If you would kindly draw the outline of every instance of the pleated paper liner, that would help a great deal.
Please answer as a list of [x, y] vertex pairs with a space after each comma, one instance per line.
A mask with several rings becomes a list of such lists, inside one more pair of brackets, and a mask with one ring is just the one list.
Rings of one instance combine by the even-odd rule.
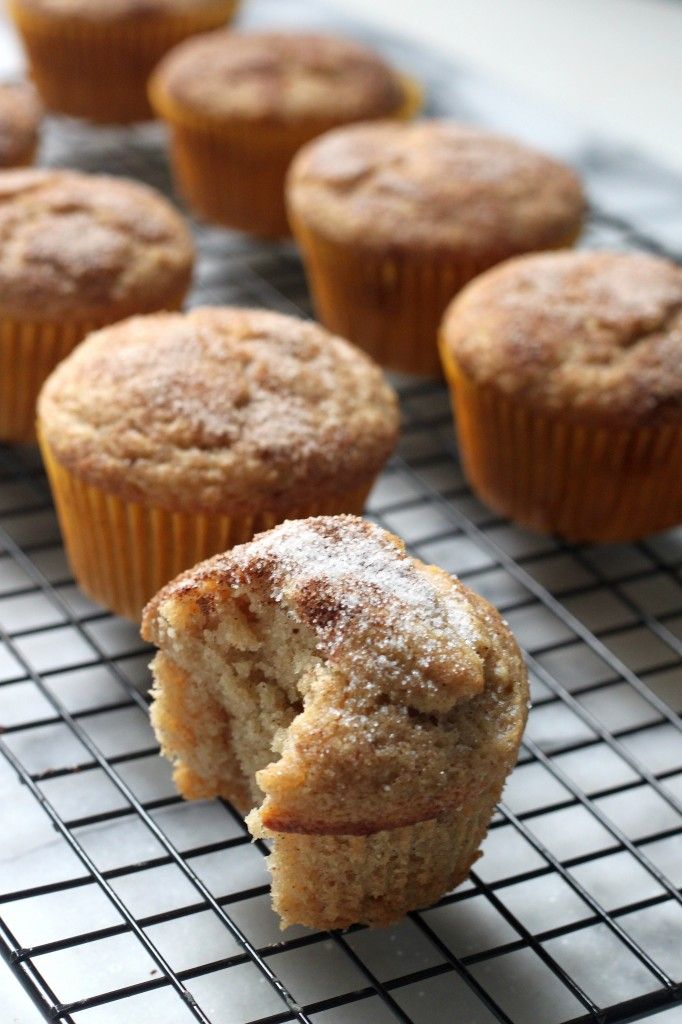
[[443, 358], [456, 412], [459, 446], [465, 472], [475, 491], [486, 504], [522, 525], [543, 532], [554, 532], [569, 540], [607, 543], [626, 542], [673, 526], [682, 520], [682, 424], [666, 423], [656, 425], [636, 424], [631, 427], [606, 424], [537, 410], [489, 385], [478, 385], [462, 372], [443, 344]]
[[0, 316], [0, 442], [25, 443], [35, 440], [36, 403], [43, 384], [57, 364], [91, 333], [117, 320], [133, 315], [153, 312], [160, 308], [171, 311], [181, 310], [187, 290], [183, 287], [181, 291], [167, 296], [167, 301], [152, 310], [131, 308], [114, 316], [83, 319], [71, 319], [65, 315], [62, 319], [35, 321]]
[[76, 580], [83, 591], [96, 602], [133, 621], [138, 621], [145, 604], [168, 582], [184, 570], [209, 557], [250, 539], [257, 533], [271, 528], [284, 519], [345, 513], [361, 514], [372, 481], [344, 494], [320, 495], [318, 500], [279, 515], [264, 510], [249, 516], [194, 512], [176, 512], [163, 508], [133, 503], [84, 482], [57, 460], [39, 430], [39, 439], [53, 494], [66, 549]]
[[294, 214], [290, 214], [293, 230], [301, 249], [316, 311], [321, 322], [331, 331], [347, 338], [362, 348], [384, 367], [400, 372], [441, 377], [442, 371], [436, 339], [443, 312], [454, 295], [473, 277], [486, 268], [461, 257], [454, 257], [445, 252], [391, 252], [339, 242], [322, 235]]
[[501, 784], [493, 795], [487, 792], [474, 807], [444, 813], [439, 817], [413, 825], [362, 835], [310, 835], [276, 832], [263, 828], [256, 810], [246, 820], [254, 836], [275, 840], [275, 848], [267, 862], [273, 877], [272, 886], [273, 909], [281, 916], [283, 928], [289, 923], [299, 923], [318, 928], [342, 928], [359, 921], [377, 925], [386, 925], [403, 917], [405, 913], [431, 904], [466, 878], [486, 833]]
[[35, 440], [35, 428], [36, 402], [43, 383], [55, 367], [89, 333], [102, 325], [93, 321], [56, 322], [22, 322], [0, 318], [0, 442], [20, 443]]
[[28, 146], [11, 161], [11, 164], [6, 165], [3, 169], [14, 168], [23, 168], [32, 166], [35, 162], [38, 146], [37, 140]]
[[[339, 123], [330, 121], [300, 124], [240, 122], [218, 125], [213, 121], [190, 115], [166, 94], [161, 83], [152, 79], [149, 92], [153, 109], [170, 125], [170, 141], [173, 170], [181, 191], [189, 206], [205, 220], [267, 238], [282, 238], [291, 235], [284, 197], [286, 175], [293, 156], [304, 144]], [[410, 79], [404, 79], [405, 102], [394, 116], [401, 119], [412, 118], [421, 105], [422, 95], [419, 85]]]
[[239, 0], [227, 0], [211, 10], [169, 14], [146, 22], [142, 20], [119, 23], [102, 19], [57, 18], [26, 10], [25, 4], [9, 0], [9, 9], [23, 37], [30, 61], [32, 75], [47, 108], [100, 123], [127, 123], [149, 119], [154, 116], [147, 97], [147, 82], [155, 66], [168, 50], [191, 35], [223, 25], [236, 11]]
[[[499, 261], [505, 254], [486, 253], [476, 256], [439, 249], [410, 251], [371, 245], [371, 224], [367, 225], [369, 244], [363, 245], [338, 241], [321, 233], [290, 208], [289, 215], [293, 233], [300, 246], [317, 316], [328, 329], [354, 342], [383, 366], [394, 371], [441, 378], [443, 373], [436, 339], [443, 315], [451, 300], [467, 283]], [[577, 228], [553, 248], [572, 247], [580, 232]]]

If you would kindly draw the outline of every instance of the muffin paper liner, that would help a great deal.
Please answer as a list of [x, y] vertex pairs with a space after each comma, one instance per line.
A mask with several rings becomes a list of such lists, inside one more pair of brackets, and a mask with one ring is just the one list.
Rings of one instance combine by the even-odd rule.
[[475, 491], [491, 507], [527, 527], [544, 532], [555, 532], [569, 540], [609, 543], [630, 541], [682, 522], [682, 425], [668, 423], [656, 425], [636, 424], [630, 427], [618, 424], [590, 423], [587, 413], [583, 420], [535, 409], [489, 385], [480, 385], [464, 374], [443, 343], [443, 361], [455, 408], [460, 451], [465, 472]]
[[273, 878], [272, 885], [273, 909], [282, 917], [282, 927], [295, 923], [323, 929], [343, 928], [357, 922], [386, 925], [403, 917], [406, 912], [429, 905], [466, 879], [486, 833], [502, 781], [499, 787], [482, 795], [477, 805], [409, 826], [380, 831], [365, 836], [343, 835], [309, 835], [273, 832], [261, 826], [256, 811], [246, 820], [254, 836], [275, 839], [275, 851], [267, 861]]
[[35, 439], [35, 411], [37, 398], [42, 385], [53, 369], [89, 333], [102, 325], [96, 321], [50, 322], [24, 322], [0, 318], [0, 442], [28, 442]]
[[341, 495], [320, 496], [318, 500], [278, 515], [263, 510], [250, 516], [195, 512], [180, 512], [131, 502], [84, 482], [58, 461], [39, 429], [39, 439], [67, 552], [76, 580], [84, 592], [96, 602], [131, 620], [138, 621], [145, 605], [158, 590], [182, 571], [211, 556], [250, 539], [257, 533], [271, 528], [284, 519], [345, 513], [360, 514], [372, 482]]
[[[29, 442], [35, 440], [36, 404], [42, 385], [58, 363], [92, 332], [128, 316], [155, 311], [149, 309], [132, 308], [116, 317], [109, 316], [89, 319], [70, 319], [33, 321], [0, 316], [0, 442]], [[186, 293], [184, 286], [179, 292], [169, 293], [166, 302], [155, 308], [171, 311], [182, 309]]]
[[4, 170], [12, 168], [23, 168], [32, 166], [35, 162], [38, 149], [38, 141], [36, 140], [29, 145], [10, 162], [2, 166], [0, 170]]
[[183, 196], [190, 208], [202, 219], [266, 238], [283, 238], [290, 234], [283, 198], [284, 182], [290, 161], [295, 153], [308, 139], [291, 127], [288, 133], [271, 131], [267, 128], [220, 128], [169, 121], [171, 128], [170, 143], [173, 172]]
[[[181, 192], [190, 207], [204, 219], [266, 238], [282, 238], [291, 235], [284, 198], [285, 180], [291, 160], [302, 146], [336, 124], [324, 122], [317, 125], [240, 122], [218, 125], [213, 121], [189, 114], [167, 96], [159, 83], [152, 82], [150, 93], [152, 107], [169, 123], [172, 166]], [[405, 103], [394, 116], [403, 119], [410, 119], [422, 104], [419, 84], [404, 78]]]
[[147, 81], [152, 71], [163, 55], [175, 45], [189, 36], [224, 24], [236, 11], [238, 0], [226, 1], [224, 11], [219, 15], [213, 13], [176, 14], [149, 22], [119, 24], [93, 19], [86, 22], [64, 18], [58, 20], [28, 11], [10, 0], [9, 9], [22, 35], [30, 61], [32, 76], [47, 107], [53, 110], [102, 123], [126, 123], [149, 119], [154, 116], [147, 97]]
[[320, 320], [331, 331], [349, 339], [367, 352], [383, 366], [401, 372], [432, 376], [443, 376], [436, 341], [438, 327], [446, 306], [461, 287], [485, 268], [461, 257], [454, 258], [441, 251], [411, 254], [397, 251], [390, 253], [380, 249], [359, 249], [357, 245], [341, 243], [323, 236], [292, 213], [291, 220], [294, 234], [301, 248], [315, 307]]
[[[442, 377], [442, 370], [437, 341], [438, 330], [444, 311], [456, 293], [467, 283], [500, 259], [490, 252], [484, 260], [440, 250], [413, 252], [359, 246], [353, 243], [339, 242], [323, 235], [290, 210], [293, 233], [301, 248], [316, 311], [320, 320], [328, 329], [349, 339], [369, 353], [377, 362], [390, 369], [406, 373]], [[578, 234], [573, 231], [562, 245], [571, 245]]]

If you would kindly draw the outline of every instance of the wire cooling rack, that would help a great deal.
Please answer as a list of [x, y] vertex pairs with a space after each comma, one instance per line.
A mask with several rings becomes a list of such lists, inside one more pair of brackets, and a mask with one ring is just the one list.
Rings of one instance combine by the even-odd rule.
[[[282, 934], [270, 909], [264, 844], [252, 844], [239, 815], [221, 801], [183, 803], [175, 793], [166, 762], [159, 758], [147, 717], [148, 652], [133, 627], [93, 606], [75, 587], [63, 552], [46, 482], [35, 450], [0, 448], [0, 786], [5, 808], [0, 843], [0, 951], [47, 1020], [78, 1024], [227, 1024], [305, 1022], [324, 1024], [445, 1024], [623, 1022], [648, 1016], [682, 1001], [682, 739], [677, 712], [682, 709], [682, 530], [617, 547], [572, 546], [527, 532], [494, 515], [471, 495], [460, 470], [445, 390], [439, 382], [400, 381], [404, 427], [400, 447], [371, 496], [367, 515], [405, 538], [416, 555], [454, 572], [501, 608], [528, 655], [534, 706], [519, 760], [470, 881], [432, 907], [387, 930], [322, 934], [295, 927]], [[427, 82], [434, 110], [514, 129], [572, 158], [585, 172], [594, 202], [584, 244], [666, 252], [677, 233], [679, 182], [631, 155], [595, 145], [429, 55], [373, 40]], [[235, 234], [196, 225], [200, 259], [192, 303], [239, 303], [310, 314], [304, 278], [294, 247], [255, 243]], [[65, 121], [49, 125], [44, 162], [139, 176], [168, 191], [170, 186], [159, 128], [95, 132]], [[320, 20], [313, 5], [264, 0], [254, 6], [256, 20]]]

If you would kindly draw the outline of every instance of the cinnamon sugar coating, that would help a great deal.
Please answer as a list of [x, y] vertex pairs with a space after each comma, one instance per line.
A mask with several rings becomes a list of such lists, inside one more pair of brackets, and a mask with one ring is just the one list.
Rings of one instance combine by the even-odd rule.
[[338, 241], [380, 247], [437, 250], [496, 261], [518, 252], [568, 243], [580, 227], [585, 202], [578, 178], [570, 169], [552, 159], [510, 139], [459, 124], [442, 121], [425, 121], [412, 124], [387, 122], [355, 125], [337, 129], [308, 144], [299, 152], [290, 170], [287, 193], [290, 212], [319, 232]]
[[189, 229], [170, 203], [147, 185], [112, 177], [88, 175], [70, 171], [33, 169], [0, 172], [0, 313], [49, 320], [62, 315], [83, 319], [116, 319], [132, 313], [163, 308], [168, 301], [179, 302], [189, 284], [194, 252]]
[[40, 427], [57, 459], [83, 480], [132, 501], [180, 510], [200, 510], [249, 515], [264, 509], [277, 514], [293, 513], [320, 491], [338, 495], [370, 482], [394, 446], [398, 424], [397, 400], [376, 365], [348, 343], [311, 323], [267, 311], [207, 307], [187, 314], [163, 314], [134, 318], [94, 333], [51, 375], [38, 402]]
[[513, 259], [476, 279], [454, 300], [443, 322], [442, 342], [466, 374], [479, 383], [488, 383], [537, 407], [580, 416], [587, 414], [607, 421], [640, 422], [682, 422], [682, 269], [669, 261], [643, 253], [582, 251], [570, 253], [529, 255]]
[[245, 33], [217, 31], [185, 41], [164, 59], [155, 72], [152, 87], [156, 96], [164, 96], [179, 109], [206, 119], [238, 118], [281, 121], [328, 121], [332, 124], [344, 121], [389, 116], [401, 106], [405, 96], [399, 78], [380, 57], [360, 44], [341, 38], [308, 33], [259, 32]]
[[[280, 832], [363, 835], [431, 819], [449, 810], [470, 810], [481, 797], [497, 799], [505, 773], [512, 768], [526, 716], [527, 682], [522, 657], [509, 629], [490, 605], [448, 574], [408, 556], [400, 539], [357, 517], [339, 516], [290, 521], [192, 569], [164, 588], [145, 609], [142, 634], [161, 648], [160, 683], [169, 659], [186, 672], [193, 661], [198, 675], [217, 664], [209, 655], [228, 622], [243, 651], [224, 651], [226, 678], [231, 664], [256, 654], [274, 630], [288, 629], [291, 648], [281, 652], [287, 663], [298, 667], [298, 678], [275, 672], [269, 686], [283, 688], [290, 707], [285, 737], [276, 730], [268, 765], [256, 773], [256, 791], [266, 796], [249, 827]], [[236, 720], [233, 741], [239, 750], [242, 723]]]
[[33, 86], [27, 83], [0, 83], [0, 168], [12, 167], [29, 162], [37, 142], [38, 130], [42, 114], [42, 108]]

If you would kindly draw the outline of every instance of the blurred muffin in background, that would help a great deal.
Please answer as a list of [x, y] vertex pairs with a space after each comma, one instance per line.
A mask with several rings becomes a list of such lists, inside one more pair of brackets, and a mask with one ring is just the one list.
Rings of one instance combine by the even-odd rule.
[[53, 368], [93, 329], [132, 314], [181, 307], [191, 279], [194, 252], [190, 234], [181, 216], [164, 198], [146, 185], [106, 176], [93, 176], [69, 171], [29, 169], [0, 171], [0, 356], [0, 441], [28, 441], [34, 437], [35, 405], [40, 387]]
[[176, 48], [161, 63], [150, 81], [150, 95], [153, 108], [170, 126], [173, 165], [180, 189], [190, 206], [205, 219], [265, 237], [281, 237], [289, 234], [284, 198], [284, 181], [291, 159], [302, 145], [333, 127], [355, 121], [389, 117], [406, 118], [416, 111], [421, 99], [418, 88], [397, 73], [372, 51], [351, 40], [315, 34], [214, 32], [188, 41]]
[[394, 447], [399, 420], [396, 396], [375, 364], [353, 346], [313, 323], [265, 310], [206, 308], [183, 313], [130, 318], [93, 334], [52, 373], [39, 399], [38, 432], [69, 557], [78, 583], [89, 596], [117, 613], [136, 620], [153, 594], [179, 572], [282, 521], [320, 514], [360, 513], [373, 481]]
[[32, 76], [48, 109], [100, 123], [127, 123], [149, 119], [153, 116], [147, 97], [147, 82], [154, 67], [168, 50], [191, 35], [224, 25], [235, 13], [239, 0], [8, 0], [8, 8], [19, 30], [28, 54]]
[[0, 82], [0, 169], [26, 166], [33, 162], [37, 148], [40, 124], [43, 112], [35, 90], [31, 84], [19, 82]]
[[682, 521], [682, 267], [644, 253], [585, 251], [524, 256], [509, 261], [472, 282], [453, 303], [443, 322], [441, 350], [456, 412], [459, 442], [464, 468], [474, 489], [488, 505], [526, 526], [579, 541], [618, 542], [632, 540]]
[[384, 122], [339, 128], [310, 143], [296, 157], [288, 177], [287, 198], [292, 229], [302, 251], [318, 316], [328, 328], [346, 335], [385, 366], [402, 372], [440, 375], [437, 330], [446, 305], [466, 282], [496, 263], [517, 253], [572, 245], [580, 231], [585, 204], [579, 180], [570, 168], [513, 140], [467, 126], [441, 121], [424, 121], [410, 125]]

